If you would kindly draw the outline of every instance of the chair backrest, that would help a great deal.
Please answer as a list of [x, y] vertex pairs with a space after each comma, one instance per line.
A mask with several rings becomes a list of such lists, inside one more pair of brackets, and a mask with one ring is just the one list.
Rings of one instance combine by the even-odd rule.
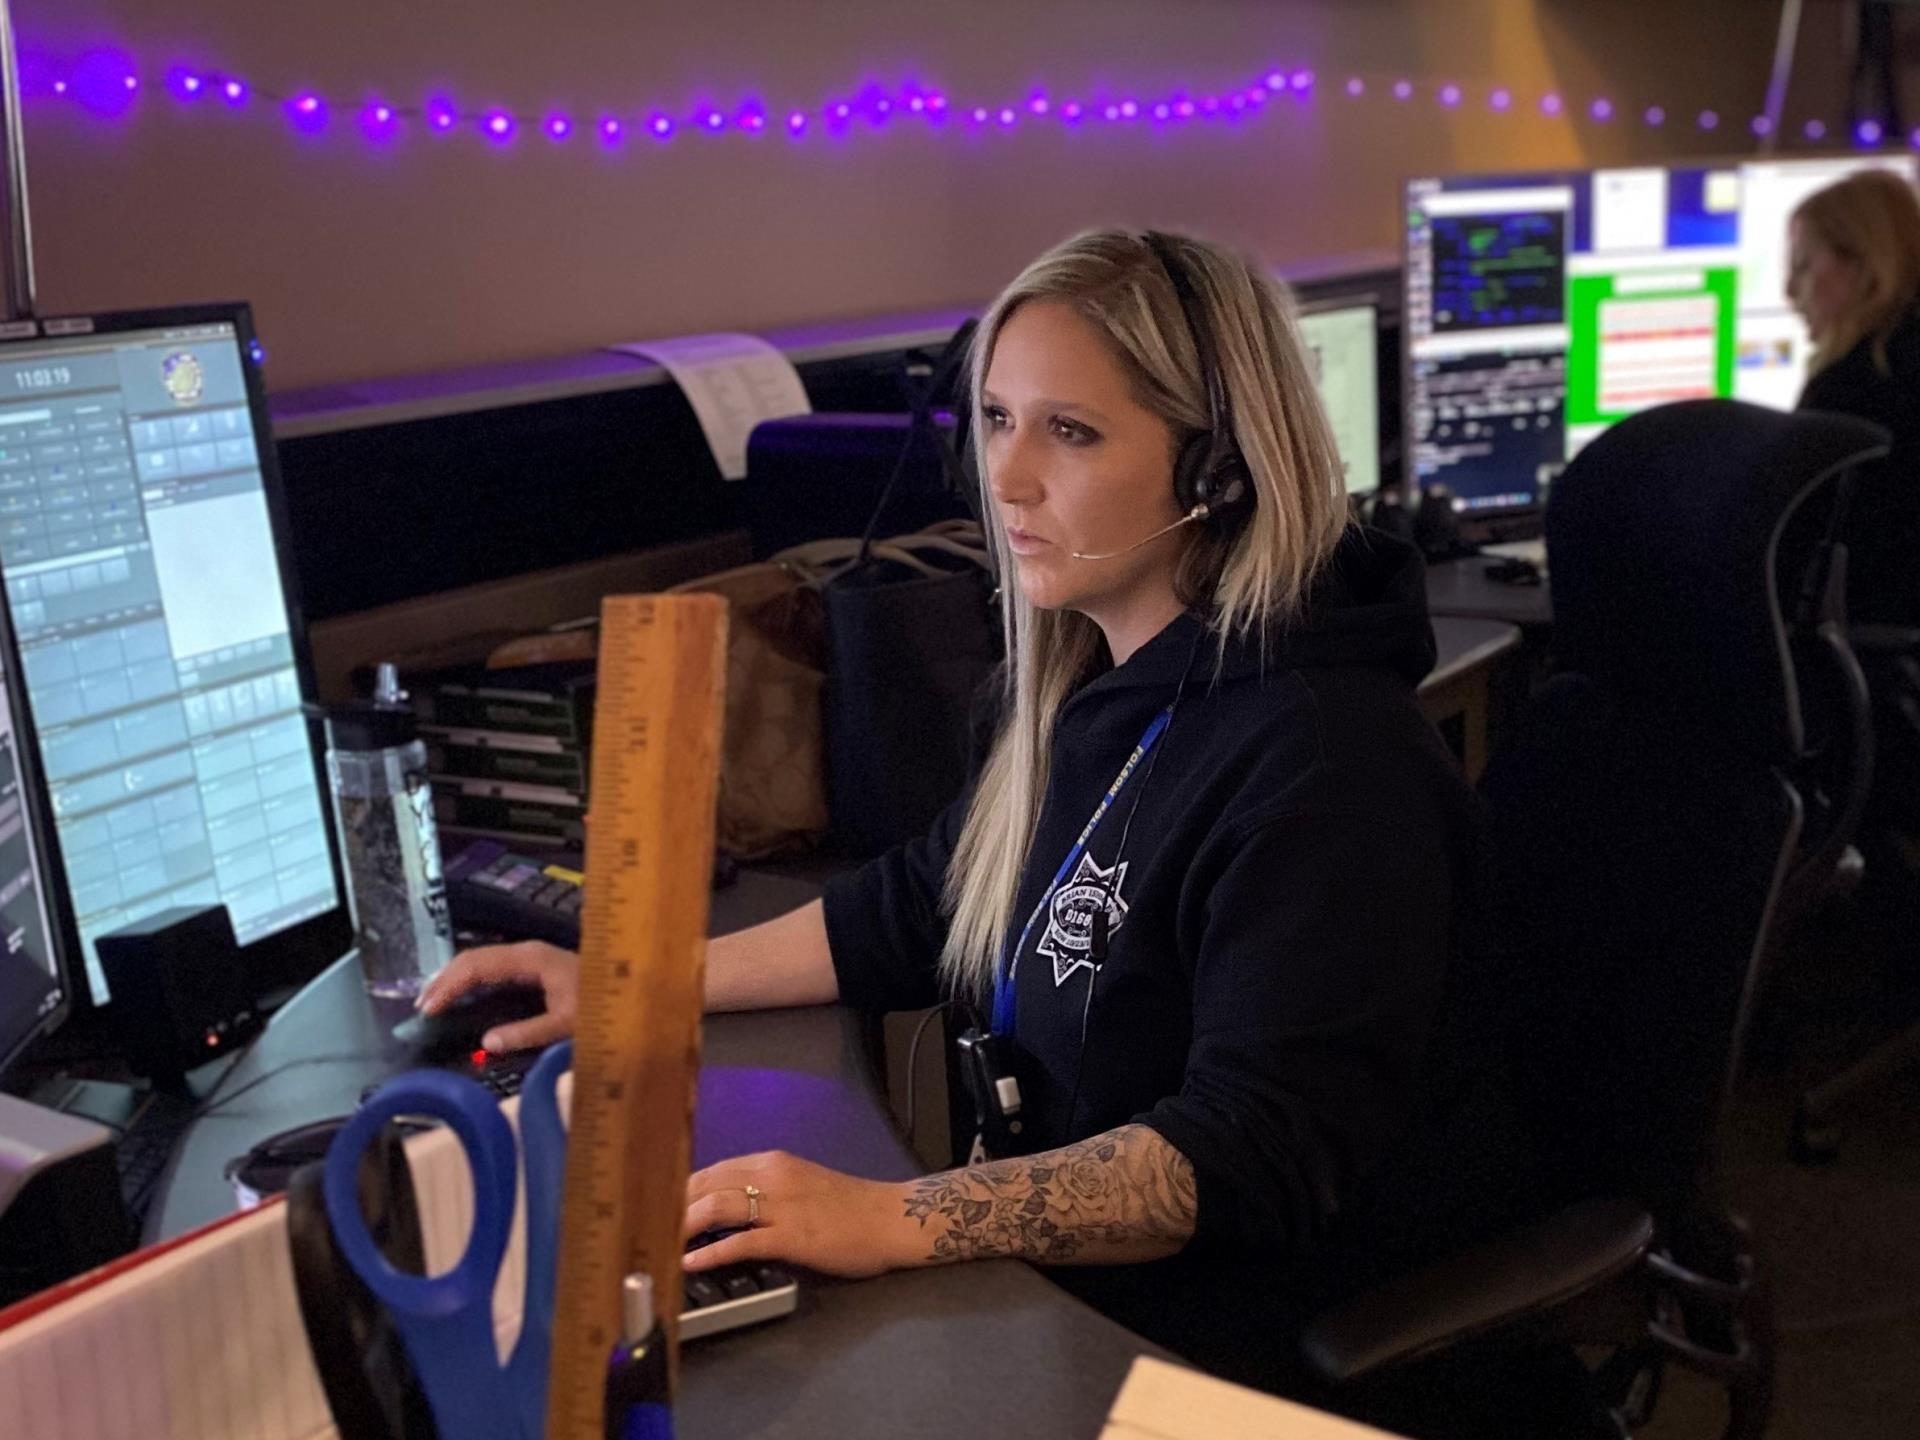
[[1513, 961], [1509, 990], [1525, 1093], [1558, 1181], [1570, 1193], [1625, 1190], [1670, 1224], [1684, 1225], [1698, 1205], [1738, 1054], [1750, 991], [1801, 826], [1801, 800], [1785, 777], [1804, 741], [1802, 704], [1779, 572], [1782, 532], [1811, 495], [1878, 442], [1877, 431], [1832, 417], [1793, 416], [1728, 402], [1690, 402], [1632, 416], [1587, 447], [1554, 485], [1547, 514], [1561, 672], [1542, 689], [1486, 777]]
[[1885, 454], [1886, 433], [1866, 422], [1838, 415], [1780, 412], [1732, 401], [1682, 402], [1646, 411], [1613, 427], [1584, 450], [1552, 488], [1546, 521], [1555, 607], [1555, 642], [1561, 668], [1586, 675], [1633, 706], [1716, 746], [1734, 745], [1771, 762], [1790, 763], [1806, 743], [1801, 687], [1789, 649], [1794, 606], [1835, 483], [1858, 464]]

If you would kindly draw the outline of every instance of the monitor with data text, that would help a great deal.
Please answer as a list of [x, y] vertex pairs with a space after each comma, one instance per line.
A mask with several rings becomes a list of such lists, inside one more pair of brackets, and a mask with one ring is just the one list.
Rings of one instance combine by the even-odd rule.
[[0, 1070], [41, 1032], [59, 1023], [67, 1009], [66, 980], [58, 931], [49, 908], [50, 887], [45, 866], [44, 816], [36, 803], [30, 754], [23, 753], [16, 684], [17, 674], [5, 645], [0, 645]]
[[1685, 398], [1730, 397], [1790, 409], [1807, 375], [1809, 340], [1785, 296], [1788, 218], [1802, 198], [1864, 166], [1885, 166], [1913, 180], [1916, 160], [1902, 154], [1793, 159], [1762, 158], [1569, 172], [1415, 179], [1407, 185], [1404, 348], [1406, 421], [1412, 473], [1421, 487], [1444, 484], [1462, 513], [1513, 511], [1537, 505], [1558, 469], [1607, 426], [1642, 409]]

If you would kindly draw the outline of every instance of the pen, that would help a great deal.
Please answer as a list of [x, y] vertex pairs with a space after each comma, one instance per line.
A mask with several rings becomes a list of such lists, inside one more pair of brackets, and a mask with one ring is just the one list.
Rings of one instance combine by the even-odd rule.
[[605, 1440], [673, 1440], [665, 1338], [656, 1319], [651, 1278], [642, 1272], [626, 1276], [622, 1285], [623, 1337], [610, 1356], [605, 1395]]

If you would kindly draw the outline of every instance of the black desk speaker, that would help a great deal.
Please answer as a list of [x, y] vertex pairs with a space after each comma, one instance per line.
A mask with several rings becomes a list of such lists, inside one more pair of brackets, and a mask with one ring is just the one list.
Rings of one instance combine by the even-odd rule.
[[225, 906], [174, 907], [98, 938], [97, 952], [110, 994], [109, 1014], [125, 1061], [134, 1072], [163, 1084], [176, 1083], [185, 1072], [242, 1046], [258, 1033], [262, 1025]]

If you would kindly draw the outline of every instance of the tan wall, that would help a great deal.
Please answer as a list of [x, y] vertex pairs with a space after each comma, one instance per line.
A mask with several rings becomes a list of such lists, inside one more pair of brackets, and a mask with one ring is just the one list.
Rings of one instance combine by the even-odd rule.
[[[1763, 95], [1776, 7], [1744, 0], [703, 0], [674, 6], [651, 0], [14, 0], [24, 44], [69, 51], [110, 37], [155, 66], [193, 59], [286, 91], [308, 85], [339, 102], [328, 134], [300, 137], [273, 115], [235, 115], [152, 96], [115, 124], [42, 103], [28, 117], [44, 312], [237, 297], [256, 303], [277, 388], [575, 350], [624, 339], [733, 327], [749, 328], [981, 300], [1043, 246], [1085, 225], [1112, 221], [1189, 227], [1231, 239], [1276, 263], [1396, 244], [1398, 179], [1428, 169], [1526, 166], [1740, 148], [1739, 118], [1718, 135], [1541, 118], [1528, 101], [1548, 88], [1692, 112], [1707, 104], [1743, 119]], [[414, 103], [436, 84], [467, 103], [635, 111], [758, 94], [779, 110], [876, 80], [921, 76], [957, 96], [1019, 99], [1039, 80], [1054, 90], [1222, 86], [1254, 78], [1270, 60], [1309, 62], [1322, 77], [1320, 98], [1238, 126], [1033, 128], [979, 138], [900, 125], [834, 142], [686, 135], [664, 149], [638, 140], [619, 153], [527, 135], [508, 148], [415, 134], [381, 151], [367, 146], [350, 115], [368, 94]], [[1457, 114], [1381, 97], [1382, 82], [1400, 73], [1480, 90], [1504, 82], [1522, 99], [1506, 118], [1471, 102]], [[1358, 70], [1375, 92], [1353, 103], [1332, 82]]]

